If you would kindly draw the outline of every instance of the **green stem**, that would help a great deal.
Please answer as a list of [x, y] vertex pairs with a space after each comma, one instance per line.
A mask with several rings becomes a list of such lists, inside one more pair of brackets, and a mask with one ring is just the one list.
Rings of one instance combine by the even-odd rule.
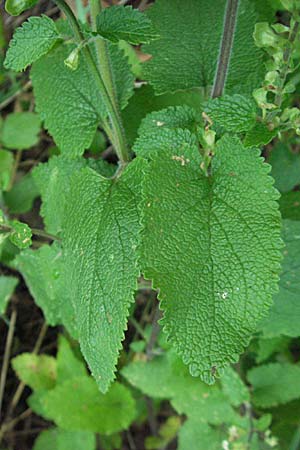
[[[108, 43], [103, 39], [99, 37], [95, 43], [97, 58], [97, 67], [107, 91], [116, 113], [121, 135], [122, 141], [120, 144], [123, 147], [127, 149], [126, 137], [117, 96], [117, 93], [113, 75], [108, 47]], [[101, 13], [102, 7], [101, 0], [90, 0], [90, 13], [91, 19], [92, 29], [95, 33], [97, 30], [97, 15]]]
[[237, 14], [238, 12], [239, 0], [227, 0], [224, 21], [223, 32], [220, 49], [217, 68], [214, 81], [211, 97], [214, 98], [221, 96], [223, 93], [227, 76], [233, 43], [236, 24]]
[[0, 417], [1, 419], [2, 411], [2, 407], [3, 397], [6, 381], [7, 373], [9, 365], [10, 356], [13, 339], [16, 321], [17, 315], [17, 313], [15, 309], [13, 309], [10, 319], [8, 333], [6, 341], [3, 362], [1, 371], [0, 382]]
[[283, 91], [287, 76], [289, 72], [290, 66], [290, 61], [292, 56], [293, 48], [293, 43], [295, 42], [299, 29], [299, 22], [295, 21], [293, 28], [290, 30], [289, 39], [289, 44], [287, 48], [285, 50], [283, 56], [283, 63], [284, 65], [282, 70], [280, 74], [280, 86], [279, 91], [276, 95], [274, 103], [279, 108], [280, 108], [283, 100]]
[[[110, 96], [103, 81], [102, 77], [94, 60], [89, 47], [87, 46], [82, 48], [82, 52], [85, 58], [91, 73], [94, 77], [105, 104], [106, 109], [110, 118], [111, 125], [113, 132], [113, 144], [120, 160], [123, 164], [129, 161], [129, 157], [125, 137], [121, 121], [120, 120], [118, 111], [111, 101]], [[84, 37], [81, 31], [76, 18], [72, 10], [64, 0], [54, 0], [57, 5], [66, 16], [70, 24], [76, 41], [79, 45], [84, 41]]]
[[[31, 228], [31, 230], [32, 234], [51, 240], [55, 241], [59, 241], [62, 240], [58, 237], [54, 235], [48, 233], [42, 230], [34, 228]], [[13, 227], [10, 226], [5, 224], [0, 224], [0, 233], [2, 232], [6, 233], [7, 231], [8, 233], [13, 231], [14, 230]]]

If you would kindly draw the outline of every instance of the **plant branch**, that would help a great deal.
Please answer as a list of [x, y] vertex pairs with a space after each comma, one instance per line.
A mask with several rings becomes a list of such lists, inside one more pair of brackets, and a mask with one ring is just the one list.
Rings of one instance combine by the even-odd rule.
[[215, 76], [214, 83], [211, 94], [211, 98], [215, 98], [221, 96], [223, 92], [225, 86], [228, 70], [231, 54], [233, 44], [234, 36], [236, 25], [237, 14], [238, 12], [239, 0], [227, 0], [224, 19], [223, 33], [221, 41], [217, 67]]
[[[25, 387], [25, 383], [21, 381], [19, 384], [9, 407], [7, 415], [8, 420], [11, 416], [13, 411], [18, 403], [23, 392]], [[32, 353], [34, 354], [38, 354], [42, 344], [44, 338], [48, 329], [48, 325], [44, 322], [42, 326], [36, 342]], [[2, 431], [2, 428], [6, 426], [7, 420], [6, 420], [3, 425], [3, 426], [0, 431]]]
[[[115, 106], [111, 101], [111, 99], [107, 89], [103, 81], [102, 77], [94, 60], [89, 47], [87, 46], [82, 48], [82, 52], [92, 75], [93, 75], [98, 86], [110, 119], [113, 132], [113, 136], [114, 140], [113, 143], [121, 163], [125, 163], [129, 161], [129, 156], [125, 139], [125, 135], [119, 115], [118, 111]], [[73, 12], [65, 0], [54, 0], [57, 5], [66, 16], [70, 24], [76, 41], [78, 45], [82, 44], [84, 38], [77, 20]]]
[[283, 56], [283, 63], [284, 65], [282, 70], [280, 74], [280, 86], [279, 91], [276, 95], [274, 103], [280, 108], [282, 103], [283, 97], [283, 91], [287, 76], [289, 72], [290, 61], [292, 56], [293, 48], [293, 43], [295, 42], [299, 29], [299, 22], [295, 21], [293, 28], [290, 30], [289, 39], [289, 44], [285, 50]]
[[[126, 137], [117, 96], [117, 92], [114, 80], [109, 52], [108, 49], [108, 43], [104, 39], [100, 38], [96, 40], [95, 44], [97, 59], [97, 65], [100, 76], [101, 76], [112, 104], [115, 110], [120, 129], [122, 141], [120, 144], [126, 149], [127, 149]], [[101, 13], [102, 7], [101, 0], [90, 0], [90, 12], [92, 28], [93, 32], [97, 32], [97, 16]]]
[[158, 322], [162, 316], [162, 312], [159, 308], [159, 304], [157, 304], [156, 307], [152, 322], [152, 330], [146, 349], [146, 354], [149, 360], [153, 357], [153, 349], [154, 347], [160, 331], [160, 326]]
[[0, 384], [0, 419], [2, 418], [1, 417], [3, 397], [5, 386], [10, 357], [11, 350], [13, 339], [16, 321], [17, 316], [17, 312], [16, 309], [13, 309], [10, 319], [8, 332], [5, 347], [3, 362], [1, 371]]

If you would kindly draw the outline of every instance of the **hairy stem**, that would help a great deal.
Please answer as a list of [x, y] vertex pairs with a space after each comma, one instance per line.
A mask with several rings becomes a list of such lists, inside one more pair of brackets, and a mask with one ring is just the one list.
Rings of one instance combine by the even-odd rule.
[[214, 98], [221, 96], [223, 92], [225, 86], [228, 70], [231, 54], [233, 43], [236, 24], [237, 14], [238, 12], [239, 0], [227, 0], [224, 19], [223, 32], [220, 48], [217, 67], [215, 76], [214, 83], [211, 94], [211, 97]]
[[[119, 115], [118, 110], [112, 102], [110, 96], [95, 62], [89, 47], [87, 46], [83, 46], [82, 51], [90, 71], [94, 77], [105, 104], [105, 106], [109, 116], [113, 133], [113, 144], [120, 160], [123, 164], [129, 161], [129, 156], [125, 139], [125, 135]], [[64, 0], [55, 0], [55, 2], [60, 9], [66, 16], [72, 29], [77, 44], [82, 44], [84, 38], [76, 18], [72, 10]]]
[[290, 31], [289, 37], [289, 41], [290, 45], [285, 49], [283, 56], [283, 61], [284, 65], [282, 70], [280, 74], [280, 87], [278, 92], [276, 95], [274, 103], [280, 108], [282, 103], [283, 97], [283, 91], [287, 76], [289, 72], [290, 66], [290, 62], [293, 50], [293, 43], [295, 42], [299, 29], [299, 22], [296, 21], [293, 27]]
[[[117, 118], [119, 124], [122, 140], [122, 146], [127, 147], [125, 132], [121, 115], [120, 110], [119, 103], [117, 97], [117, 93], [113, 75], [108, 47], [108, 43], [104, 39], [98, 38], [95, 43], [97, 58], [97, 64], [98, 70], [101, 76], [106, 89], [111, 101], [116, 112]], [[102, 8], [101, 0], [90, 0], [90, 9], [92, 29], [95, 33], [97, 30], [97, 25], [96, 21], [97, 15], [101, 12]]]

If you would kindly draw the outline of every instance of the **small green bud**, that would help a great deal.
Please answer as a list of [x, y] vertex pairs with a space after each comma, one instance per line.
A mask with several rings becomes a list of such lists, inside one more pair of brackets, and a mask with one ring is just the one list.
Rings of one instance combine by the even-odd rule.
[[271, 84], [275, 86], [278, 86], [279, 78], [279, 73], [277, 71], [273, 70], [268, 72], [267, 73], [265, 77], [265, 81], [269, 84]]
[[64, 64], [70, 69], [74, 71], [78, 68], [79, 60], [79, 50], [80, 50], [77, 46], [69, 55], [64, 61]]
[[10, 222], [10, 226], [12, 227], [12, 230], [9, 236], [10, 241], [20, 249], [24, 249], [28, 247], [32, 244], [32, 239], [31, 241], [32, 233], [30, 228], [27, 224], [17, 221], [18, 220], [14, 220]]
[[19, 15], [26, 10], [31, 8], [37, 4], [38, 0], [6, 0], [5, 7], [5, 11], [6, 9], [7, 13], [13, 16], [17, 16]]
[[267, 101], [267, 91], [263, 88], [259, 88], [253, 91], [253, 96], [258, 105], [261, 105], [266, 103]]
[[285, 86], [283, 90], [283, 93], [289, 94], [295, 92], [296, 88], [295, 84], [292, 82], [288, 82]]
[[208, 129], [203, 129], [201, 127], [198, 131], [198, 134], [199, 140], [203, 148], [207, 149], [213, 149], [215, 144], [215, 142], [216, 132], [212, 130]]

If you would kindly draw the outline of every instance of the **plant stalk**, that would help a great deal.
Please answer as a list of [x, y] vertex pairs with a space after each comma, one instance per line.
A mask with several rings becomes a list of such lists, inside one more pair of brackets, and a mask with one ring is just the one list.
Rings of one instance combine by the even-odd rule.
[[283, 90], [286, 79], [289, 72], [289, 67], [292, 54], [293, 50], [293, 43], [295, 42], [299, 29], [299, 22], [295, 21], [293, 28], [290, 31], [289, 37], [289, 41], [290, 45], [285, 49], [283, 56], [283, 60], [284, 66], [281, 72], [280, 77], [280, 83], [281, 85], [279, 89], [279, 92], [276, 94], [274, 102], [277, 107], [280, 108], [282, 103], [283, 97]]
[[[122, 140], [122, 145], [127, 149], [126, 137], [120, 110], [119, 102], [118, 101], [116, 88], [113, 75], [108, 47], [108, 43], [104, 39], [100, 38], [96, 40], [95, 44], [97, 59], [97, 64], [98, 70], [101, 76], [106, 89], [116, 113], [120, 129]], [[97, 18], [98, 14], [102, 11], [102, 7], [101, 0], [90, 0], [90, 11], [92, 30], [97, 33]]]
[[236, 25], [237, 16], [238, 12], [239, 0], [227, 0], [224, 19], [223, 33], [220, 48], [217, 67], [213, 86], [211, 94], [211, 98], [215, 98], [221, 96], [223, 93], [226, 81], [228, 70], [232, 49], [233, 44]]
[[[129, 155], [126, 144], [125, 135], [119, 115], [118, 111], [115, 106], [111, 101], [111, 99], [107, 89], [103, 81], [102, 77], [94, 60], [91, 52], [89, 46], [83, 46], [82, 51], [91, 73], [94, 77], [106, 107], [110, 120], [113, 131], [113, 136], [114, 140], [113, 144], [120, 160], [122, 164], [126, 164], [129, 160]], [[80, 27], [73, 12], [65, 0], [55, 0], [55, 2], [60, 9], [65, 15], [69, 22], [73, 32], [75, 40], [78, 44], [82, 44], [84, 37], [80, 29]]]
[[2, 407], [3, 397], [5, 386], [10, 357], [11, 350], [13, 339], [16, 321], [17, 316], [17, 312], [16, 309], [13, 309], [10, 319], [8, 333], [5, 348], [3, 362], [1, 371], [0, 384], [0, 417], [1, 419]]

